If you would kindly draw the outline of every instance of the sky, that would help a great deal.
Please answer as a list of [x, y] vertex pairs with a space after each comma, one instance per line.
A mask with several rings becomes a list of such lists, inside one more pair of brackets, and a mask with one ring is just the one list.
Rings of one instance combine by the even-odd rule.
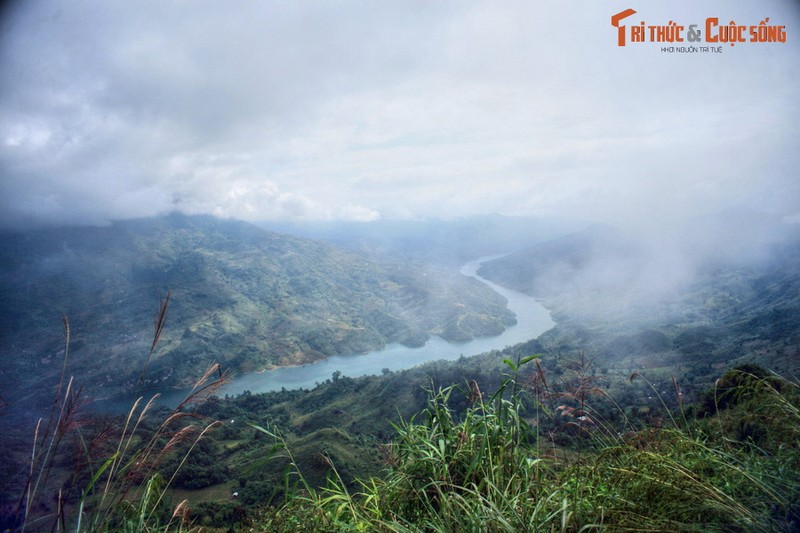
[[[30, 0], [7, 3], [0, 15], [0, 226], [100, 223], [172, 212], [203, 213], [254, 221], [300, 221], [453, 218], [482, 214], [571, 217], [648, 227], [722, 211], [764, 210], [787, 221], [800, 222], [800, 2], [785, 0], [631, 1], [381, 1]], [[721, 25], [785, 25], [786, 43], [628, 42], [621, 47], [610, 17], [629, 8], [637, 11], [621, 24], [632, 25], [696, 25], [705, 39], [707, 17], [718, 17]], [[696, 46], [695, 52], [663, 50], [674, 46]]]

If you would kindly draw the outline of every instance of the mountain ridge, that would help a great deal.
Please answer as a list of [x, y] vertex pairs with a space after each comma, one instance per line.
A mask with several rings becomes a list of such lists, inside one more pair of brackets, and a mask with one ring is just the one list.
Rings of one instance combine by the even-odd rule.
[[0, 299], [4, 313], [0, 334], [5, 373], [12, 383], [29, 382], [28, 373], [38, 374], [37, 382], [54, 376], [63, 356], [62, 315], [70, 317], [71, 333], [69, 372], [92, 377], [94, 387], [133, 388], [152, 339], [152, 317], [167, 290], [172, 291], [166, 325], [157, 351], [149, 365], [146, 384], [167, 387], [185, 385], [196, 376], [197, 368], [214, 361], [241, 373], [292, 364], [305, 364], [330, 355], [366, 352], [396, 341], [412, 346], [423, 344], [433, 334], [454, 342], [500, 333], [515, 320], [502, 297], [477, 280], [449, 272], [407, 263], [382, 262], [320, 242], [271, 232], [247, 223], [204, 216], [169, 215], [162, 217], [121, 222], [103, 227], [66, 228], [0, 235], [1, 278]]

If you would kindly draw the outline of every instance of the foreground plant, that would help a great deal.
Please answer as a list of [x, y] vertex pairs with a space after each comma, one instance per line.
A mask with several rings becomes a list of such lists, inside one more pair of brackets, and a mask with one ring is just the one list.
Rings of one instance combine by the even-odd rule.
[[[70, 340], [69, 321], [64, 317], [66, 340], [61, 378], [47, 422], [40, 419], [36, 426], [27, 483], [18, 507], [18, 526], [21, 531], [57, 530], [96, 531], [155, 531], [182, 528], [188, 515], [187, 502], [180, 502], [170, 514], [165, 505], [171, 483], [198, 443], [219, 423], [206, 421], [194, 412], [193, 407], [209, 398], [227, 379], [218, 364], [211, 365], [196, 383], [184, 401], [169, 413], [162, 422], [154, 426], [148, 418], [153, 412], [159, 395], [154, 395], [145, 404], [143, 396], [135, 400], [123, 422], [107, 424], [94, 422], [83, 416], [80, 409], [83, 405], [80, 389], [75, 390], [73, 378], [65, 379]], [[67, 453], [63, 448], [66, 442], [78, 448], [78, 458], [72, 460], [74, 471], [69, 482], [54, 487], [54, 472], [59, 469], [58, 457]], [[155, 317], [155, 331], [147, 361], [152, 357], [164, 326], [169, 300], [168, 292]], [[164, 459], [175, 453], [181, 454], [177, 466], [171, 471], [163, 472]], [[45, 502], [51, 497], [56, 498], [56, 508], [52, 511]], [[76, 485], [82, 487], [74, 494]]]
[[[214, 364], [208, 369], [189, 395], [150, 435], [143, 434], [140, 429], [145, 418], [150, 412], [158, 395], [154, 396], [145, 406], [139, 409], [142, 398], [137, 399], [127, 416], [114, 452], [96, 469], [89, 483], [82, 492], [76, 515], [78, 531], [83, 527], [91, 531], [123, 528], [128, 531], [148, 531], [162, 527], [169, 529], [173, 524], [182, 525], [188, 513], [187, 501], [180, 502], [169, 516], [162, 505], [177, 474], [186, 463], [197, 444], [220, 422], [214, 421], [208, 423], [201, 417], [184, 409], [206, 397], [224, 383], [218, 365]], [[161, 468], [169, 453], [178, 453], [180, 458], [173, 470], [164, 473]]]
[[[611, 437], [610, 427], [598, 432], [597, 443], [585, 450], [573, 451], [566, 460], [543, 455], [523, 413], [530, 412], [532, 398], [517, 386], [517, 370], [531, 359], [516, 362], [505, 361], [513, 373], [490, 398], [485, 398], [476, 383], [471, 383], [468, 392], [471, 405], [460, 418], [449, 406], [454, 387], [429, 391], [430, 399], [421, 416], [396, 425], [397, 437], [386, 449], [387, 475], [361, 482], [353, 489], [343, 482], [332, 463], [329, 485], [321, 490], [309, 486], [296, 469], [289, 475], [301, 481], [293, 497], [263, 518], [264, 529], [279, 531], [301, 528], [326, 531], [634, 531], [793, 531], [797, 526], [797, 512], [800, 499], [798, 385], [775, 377], [742, 380], [736, 393], [765, 426], [764, 448], [751, 439], [737, 441], [720, 432], [712, 438], [704, 424], [690, 424], [680, 404], [671, 428], [645, 428]], [[778, 431], [778, 418], [794, 427]], [[712, 424], [725, 413], [717, 413]]]
[[[506, 362], [513, 373], [490, 398], [486, 398], [475, 381], [469, 384], [470, 407], [459, 421], [448, 405], [450, 397], [456, 390], [455, 386], [429, 392], [430, 399], [419, 423], [414, 419], [395, 426], [398, 436], [386, 452], [386, 461], [390, 468], [385, 478], [361, 482], [359, 488], [351, 492], [338, 476], [333, 464], [333, 477], [325, 490], [308, 490], [294, 499], [310, 503], [316, 511], [316, 520], [325, 530], [394, 531], [531, 531], [555, 521], [568, 522], [567, 511], [556, 490], [547, 483], [553, 478], [550, 468], [539, 458], [535, 435], [521, 414], [523, 402], [516, 378], [518, 367], [534, 359], [528, 358], [516, 363]], [[285, 523], [273, 520], [267, 527], [275, 527]], [[288, 509], [293, 509], [297, 503], [290, 501]]]

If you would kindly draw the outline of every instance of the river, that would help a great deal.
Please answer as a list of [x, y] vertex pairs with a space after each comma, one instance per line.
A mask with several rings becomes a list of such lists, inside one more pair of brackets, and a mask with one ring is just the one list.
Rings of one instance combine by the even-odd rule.
[[[381, 374], [384, 368], [393, 371], [406, 369], [434, 360], [455, 360], [462, 356], [476, 355], [496, 349], [500, 349], [536, 338], [555, 324], [546, 308], [533, 297], [497, 285], [476, 274], [481, 263], [501, 256], [488, 256], [466, 263], [459, 271], [464, 275], [471, 276], [486, 284], [507, 299], [509, 309], [516, 314], [517, 323], [496, 336], [477, 338], [466, 342], [452, 343], [436, 336], [431, 337], [424, 346], [413, 348], [397, 343], [390, 344], [382, 349], [362, 354], [332, 356], [315, 363], [292, 367], [283, 367], [268, 371], [250, 373], [236, 377], [218, 391], [218, 395], [238, 395], [244, 392], [259, 393], [285, 389], [311, 388], [331, 377], [336, 370], [344, 376], [355, 377]], [[172, 406], [176, 405], [185, 398], [187, 391], [164, 391], [160, 403]]]

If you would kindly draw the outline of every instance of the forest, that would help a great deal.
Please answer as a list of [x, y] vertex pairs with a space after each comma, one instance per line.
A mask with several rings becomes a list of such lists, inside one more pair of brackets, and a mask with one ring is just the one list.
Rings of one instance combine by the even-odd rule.
[[[179, 405], [166, 405], [144, 387], [123, 415], [93, 410], [92, 378], [71, 361], [74, 343], [84, 350], [96, 346], [84, 331], [73, 336], [72, 319], [63, 318], [60, 350], [51, 356], [47, 408], [35, 426], [12, 423], [11, 409], [4, 407], [2, 525], [11, 530], [210, 531], [464, 531], [612, 530], [695, 531], [795, 531], [800, 517], [800, 399], [796, 380], [800, 257], [792, 239], [775, 248], [769, 262], [709, 264], [669, 298], [648, 300], [648, 310], [609, 305], [605, 312], [585, 312], [580, 295], [582, 266], [599, 264], [591, 255], [574, 254], [575, 248], [613, 250], [604, 231], [598, 245], [595, 229], [545, 246], [549, 261], [529, 261], [509, 269], [503, 264], [520, 260], [514, 254], [485, 263], [485, 276], [526, 290], [548, 276], [546, 265], [578, 257], [562, 275], [563, 287], [543, 298], [557, 325], [535, 339], [491, 352], [353, 378], [337, 371], [314, 387], [227, 396], [222, 388], [237, 368], [229, 362], [195, 360], [175, 349], [187, 367], [204, 369]], [[138, 362], [158, 361], [174, 341], [169, 292], [154, 309], [157, 317]], [[183, 263], [185, 254], [164, 257], [164, 273]], [[208, 249], [208, 239], [203, 239], [179, 245], [188, 250]], [[163, 369], [152, 364], [140, 373], [158, 376]], [[209, 220], [179, 222], [195, 228]], [[318, 298], [299, 292], [298, 302]], [[190, 307], [201, 310], [203, 297]], [[315, 246], [311, 240], [291, 245]]]

